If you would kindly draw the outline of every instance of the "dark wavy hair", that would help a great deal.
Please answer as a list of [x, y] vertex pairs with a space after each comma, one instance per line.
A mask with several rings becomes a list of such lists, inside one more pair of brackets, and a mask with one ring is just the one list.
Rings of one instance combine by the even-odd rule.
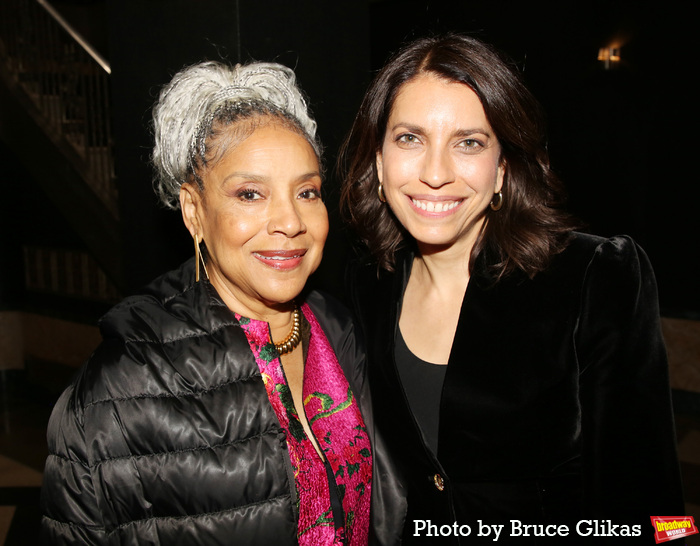
[[498, 211], [487, 210], [487, 219], [470, 255], [470, 270], [479, 254], [486, 252], [492, 273], [497, 280], [519, 269], [530, 277], [546, 268], [552, 256], [564, 249], [576, 222], [561, 209], [564, 199], [563, 186], [550, 167], [546, 146], [544, 116], [540, 105], [524, 84], [517, 70], [490, 46], [474, 38], [455, 34], [418, 39], [399, 51], [377, 75], [368, 88], [352, 127], [340, 151], [338, 167], [342, 182], [340, 203], [341, 213], [367, 247], [381, 268], [393, 270], [397, 249], [412, 239], [395, 217], [387, 204], [379, 201], [376, 156], [382, 145], [388, 119], [395, 99], [402, 85], [422, 74], [433, 74], [450, 81], [466, 84], [479, 97], [487, 118], [501, 146], [502, 159], [506, 166], [503, 187], [503, 207]]

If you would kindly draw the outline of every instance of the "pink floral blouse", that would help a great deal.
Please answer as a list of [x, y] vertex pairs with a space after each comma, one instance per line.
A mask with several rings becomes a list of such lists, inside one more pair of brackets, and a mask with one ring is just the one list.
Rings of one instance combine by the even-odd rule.
[[298, 544], [311, 546], [340, 544], [367, 545], [371, 491], [372, 457], [368, 434], [351, 388], [323, 331], [308, 305], [303, 304], [302, 311], [311, 328], [311, 332], [304, 371], [303, 390], [303, 409], [317, 442], [332, 469], [338, 496], [341, 500], [344, 514], [344, 524], [337, 529], [334, 523], [326, 466], [306, 434], [299, 420], [278, 354], [271, 340], [268, 323], [249, 319], [236, 315], [245, 333], [261, 373], [269, 399], [282, 427], [287, 432], [287, 444], [297, 491], [299, 518], [297, 528]]

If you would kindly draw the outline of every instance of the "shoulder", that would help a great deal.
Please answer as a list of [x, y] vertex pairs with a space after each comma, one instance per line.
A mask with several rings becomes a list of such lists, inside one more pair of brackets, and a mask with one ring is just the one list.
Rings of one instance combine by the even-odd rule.
[[374, 317], [397, 297], [408, 278], [415, 253], [405, 247], [396, 253], [396, 262], [393, 271], [388, 271], [379, 267], [376, 262], [367, 260], [354, 260], [348, 266], [346, 277], [346, 287], [350, 304], [354, 312], [365, 322]]
[[618, 305], [624, 301], [633, 301], [643, 293], [653, 297], [656, 286], [652, 268], [646, 255], [639, 245], [630, 237], [625, 235], [606, 237], [573, 232], [566, 248], [555, 256], [547, 269], [539, 273], [531, 280], [516, 276], [499, 281], [495, 286], [500, 288], [494, 292], [504, 298], [516, 298], [546, 298], [563, 310], [569, 304], [575, 309], [603, 308], [607, 305]]
[[563, 260], [574, 261], [581, 266], [581, 300], [583, 308], [589, 311], [596, 309], [610, 318], [621, 313], [633, 313], [640, 312], [640, 304], [653, 316], [658, 315], [658, 302], [656, 281], [652, 266], [645, 252], [631, 237], [624, 235], [605, 238], [588, 235], [576, 234], [569, 247], [562, 255]]
[[604, 237], [596, 235], [579, 232], [573, 232], [571, 236], [570, 242], [565, 252], [600, 253], [611, 256], [622, 254], [626, 254], [638, 247], [637, 243], [628, 235], [618, 235], [610, 237]]
[[305, 294], [304, 299], [314, 313], [314, 314], [322, 325], [326, 322], [333, 321], [343, 324], [348, 324], [352, 322], [348, 308], [338, 299], [325, 291], [316, 290], [312, 290]]
[[[187, 376], [187, 388], [206, 389], [219, 380], [220, 368], [205, 369], [197, 364], [214, 358], [217, 346], [225, 346], [229, 355], [234, 354], [235, 349], [247, 347], [244, 335], [233, 330], [239, 330], [236, 318], [220, 300], [211, 286], [205, 282], [196, 283], [189, 277], [187, 264], [158, 278], [146, 288], [142, 294], [128, 297], [109, 311], [100, 321], [100, 329], [103, 339], [75, 380], [73, 387], [77, 405], [89, 405], [101, 400], [126, 399], [137, 396], [150, 396], [173, 395], [183, 389], [182, 378]], [[210, 340], [216, 339], [216, 343], [205, 343]]]
[[611, 274], [617, 273], [622, 274], [641, 273], [642, 269], [648, 269], [648, 259], [642, 248], [630, 237], [626, 235], [619, 235], [607, 238], [589, 234], [574, 232], [568, 246], [554, 261], [554, 265], [583, 266], [588, 273], [603, 272]]
[[617, 235], [610, 237], [604, 237], [592, 234], [577, 232], [573, 232], [569, 243], [564, 253], [573, 253], [606, 259], [623, 259], [626, 257], [635, 256], [641, 249], [631, 236], [625, 235]]
[[233, 317], [222, 311], [225, 307], [209, 284], [203, 281], [198, 283], [194, 281], [192, 260], [189, 260], [176, 269], [156, 278], [139, 294], [128, 297], [111, 309], [99, 322], [101, 332], [104, 339], [116, 339], [125, 342], [166, 342], [205, 333], [217, 328], [222, 321], [229, 321]]
[[414, 254], [407, 249], [402, 249], [396, 252], [396, 260], [392, 271], [381, 268], [374, 260], [367, 258], [358, 258], [349, 262], [346, 276], [348, 282], [353, 283], [362, 288], [369, 288], [373, 289], [378, 286], [386, 285], [394, 280], [398, 274], [404, 270], [407, 263], [412, 262]]
[[184, 266], [177, 270], [171, 271], [159, 277], [153, 281], [140, 293], [126, 298], [116, 305], [101, 318], [99, 322], [101, 333], [105, 339], [118, 339], [124, 342], [158, 340], [167, 337], [168, 330], [178, 321], [171, 311], [178, 308], [178, 302], [182, 302], [191, 297], [194, 285], [183, 275]]
[[326, 293], [318, 291], [311, 291], [305, 296], [305, 301], [309, 306], [325, 334], [340, 364], [349, 380], [354, 381], [353, 387], [355, 391], [358, 387], [356, 375], [364, 368], [364, 345], [360, 331], [356, 326], [352, 315], [347, 307], [334, 297]]
[[312, 290], [305, 295], [305, 302], [308, 304], [334, 349], [337, 353], [344, 343], [347, 338], [355, 335], [355, 331], [353, 318], [348, 308], [339, 300], [325, 292], [317, 290]]

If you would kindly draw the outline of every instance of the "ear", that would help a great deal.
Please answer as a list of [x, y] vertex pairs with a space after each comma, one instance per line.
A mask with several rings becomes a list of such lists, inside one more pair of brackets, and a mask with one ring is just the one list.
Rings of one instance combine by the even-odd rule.
[[204, 236], [201, 231], [201, 223], [199, 220], [202, 209], [202, 197], [200, 191], [196, 185], [189, 183], [182, 183], [180, 190], [180, 202], [183, 219], [185, 225], [193, 238], [197, 235], [200, 239]]
[[499, 164], [497, 171], [497, 181], [495, 191], [494, 193], [497, 193], [502, 190], [507, 165], [505, 159], [502, 159]]
[[382, 184], [383, 172], [383, 158], [381, 149], [377, 151], [375, 161], [378, 179], [380, 184], [381, 182]]

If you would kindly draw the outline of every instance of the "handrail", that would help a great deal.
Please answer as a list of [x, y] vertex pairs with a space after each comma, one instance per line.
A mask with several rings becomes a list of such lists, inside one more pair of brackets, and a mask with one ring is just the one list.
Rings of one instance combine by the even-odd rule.
[[[50, 282], [44, 277], [44, 284], [32, 284], [30, 277], [24, 278], [28, 291], [38, 293], [48, 291], [73, 298], [88, 298], [101, 301], [113, 299], [117, 289], [112, 285], [123, 286], [122, 257], [114, 248], [119, 248], [119, 198], [114, 169], [114, 155], [111, 120], [110, 67], [78, 33], [43, 0], [0, 0], [0, 115], [3, 119], [0, 129], [3, 138], [11, 142], [19, 160], [26, 162], [28, 171], [81, 238], [98, 265], [92, 264], [76, 273], [76, 259], [67, 259], [61, 251], [40, 254], [47, 258], [35, 263], [40, 270], [51, 272]], [[42, 149], [42, 161], [36, 161], [30, 149]], [[78, 284], [82, 287], [80, 293], [76, 292]], [[32, 273], [27, 267], [25, 275]], [[110, 276], [100, 273], [100, 268]]]
[[80, 33], [76, 30], [62, 17], [58, 11], [45, 0], [37, 0], [38, 4], [42, 6], [81, 47], [104, 69], [107, 74], [111, 74], [111, 67], [108, 61], [90, 44], [84, 39]]
[[96, 60], [94, 48], [85, 46], [87, 42], [43, 0], [2, 0], [4, 9], [13, 13], [15, 21], [0, 15], [0, 73], [13, 91], [26, 105], [26, 110], [78, 171], [86, 183], [107, 207], [114, 218], [118, 218], [118, 192], [114, 172], [113, 141], [111, 127], [110, 98], [109, 65], [103, 59], [101, 63]]

